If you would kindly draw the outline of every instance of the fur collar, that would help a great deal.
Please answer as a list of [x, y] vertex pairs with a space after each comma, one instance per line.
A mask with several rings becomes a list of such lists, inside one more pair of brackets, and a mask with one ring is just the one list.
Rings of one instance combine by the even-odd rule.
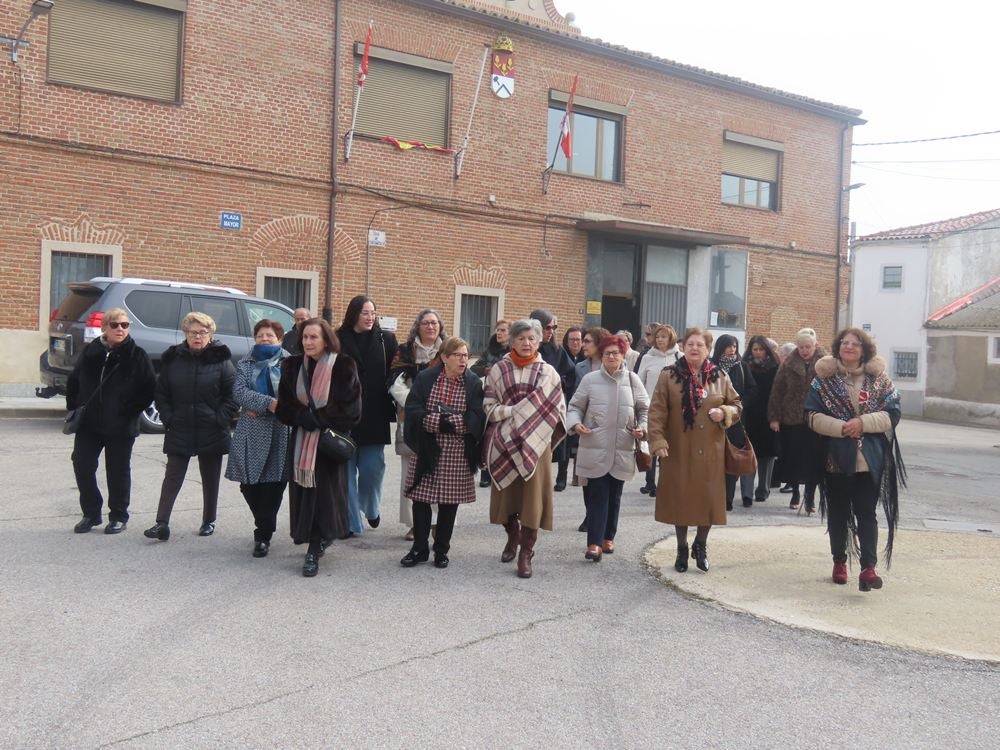
[[212, 341], [199, 356], [188, 347], [186, 342], [169, 347], [162, 356], [161, 362], [165, 364], [175, 359], [183, 358], [193, 360], [197, 355], [205, 364], [215, 364], [231, 358], [231, 351], [227, 346], [217, 341]]
[[821, 378], [831, 377], [835, 374], [842, 376], [863, 374], [878, 376], [885, 372], [887, 365], [885, 360], [879, 356], [874, 357], [857, 370], [853, 371], [848, 371], [841, 361], [828, 354], [817, 361], [815, 367], [816, 375]]

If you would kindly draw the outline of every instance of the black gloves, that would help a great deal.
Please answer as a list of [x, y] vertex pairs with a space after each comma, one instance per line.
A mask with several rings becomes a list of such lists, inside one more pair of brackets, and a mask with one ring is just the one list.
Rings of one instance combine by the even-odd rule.
[[439, 431], [443, 434], [456, 434], [456, 429], [454, 423], [451, 421], [450, 416], [446, 414], [442, 414], [439, 419]]
[[320, 429], [320, 426], [313, 414], [310, 410], [300, 410], [297, 420], [298, 426], [306, 430], [314, 431]]

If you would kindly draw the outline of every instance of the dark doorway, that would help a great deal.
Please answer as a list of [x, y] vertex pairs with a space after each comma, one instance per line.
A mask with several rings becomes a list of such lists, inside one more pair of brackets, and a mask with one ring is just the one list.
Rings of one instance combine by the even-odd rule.
[[631, 332], [634, 340], [639, 340], [641, 333], [639, 294], [641, 246], [636, 243], [608, 243], [603, 250], [603, 287], [601, 325], [613, 333], [623, 329]]

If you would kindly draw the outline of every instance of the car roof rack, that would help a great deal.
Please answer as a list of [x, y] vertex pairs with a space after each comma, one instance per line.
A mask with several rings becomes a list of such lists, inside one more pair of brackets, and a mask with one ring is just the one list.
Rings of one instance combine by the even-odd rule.
[[100, 276], [91, 278], [90, 281], [111, 282], [116, 282], [137, 285], [143, 285], [200, 290], [207, 291], [220, 291], [235, 295], [248, 296], [246, 292], [235, 288], [212, 285], [173, 281], [127, 277], [121, 278]]

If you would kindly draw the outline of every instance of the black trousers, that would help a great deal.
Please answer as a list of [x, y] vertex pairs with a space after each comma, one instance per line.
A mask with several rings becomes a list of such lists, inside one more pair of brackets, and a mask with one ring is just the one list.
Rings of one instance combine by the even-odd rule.
[[826, 474], [828, 511], [827, 522], [832, 554], [834, 561], [846, 561], [850, 516], [854, 515], [860, 549], [861, 568], [874, 567], [877, 562], [878, 529], [876, 512], [877, 502], [877, 490], [870, 472], [862, 472], [851, 476], [836, 474]]
[[[434, 552], [440, 554], [447, 554], [450, 548], [450, 542], [452, 535], [459, 504], [449, 503], [439, 503], [435, 536], [433, 548]], [[414, 501], [412, 505], [414, 525], [414, 540], [412, 549], [417, 552], [427, 552], [429, 548], [429, 539], [432, 522], [432, 509], [429, 503]]]
[[98, 485], [96, 476], [100, 454], [104, 450], [106, 475], [108, 491], [109, 520], [127, 522], [129, 518], [131, 479], [131, 456], [135, 438], [129, 436], [112, 438], [82, 430], [75, 433], [72, 462], [79, 493], [80, 506], [84, 516], [99, 522], [102, 517], [104, 499]]
[[606, 473], [603, 477], [588, 479], [583, 489], [585, 502], [587, 510], [586, 517], [588, 545], [601, 545], [604, 540], [614, 540], [617, 531], [620, 509], [621, 496], [624, 482]]
[[[175, 455], [168, 455], [165, 474], [162, 484], [156, 519], [157, 523], [169, 523], [173, 507], [184, 481], [190, 460], [189, 456]], [[223, 454], [198, 455], [199, 469], [202, 483], [203, 505], [203, 523], [210, 523], [216, 520]]]
[[254, 538], [256, 542], [269, 542], [276, 529], [277, 515], [281, 505], [286, 485], [286, 482], [265, 482], [254, 484], [240, 484], [240, 489], [253, 515], [255, 524]]

